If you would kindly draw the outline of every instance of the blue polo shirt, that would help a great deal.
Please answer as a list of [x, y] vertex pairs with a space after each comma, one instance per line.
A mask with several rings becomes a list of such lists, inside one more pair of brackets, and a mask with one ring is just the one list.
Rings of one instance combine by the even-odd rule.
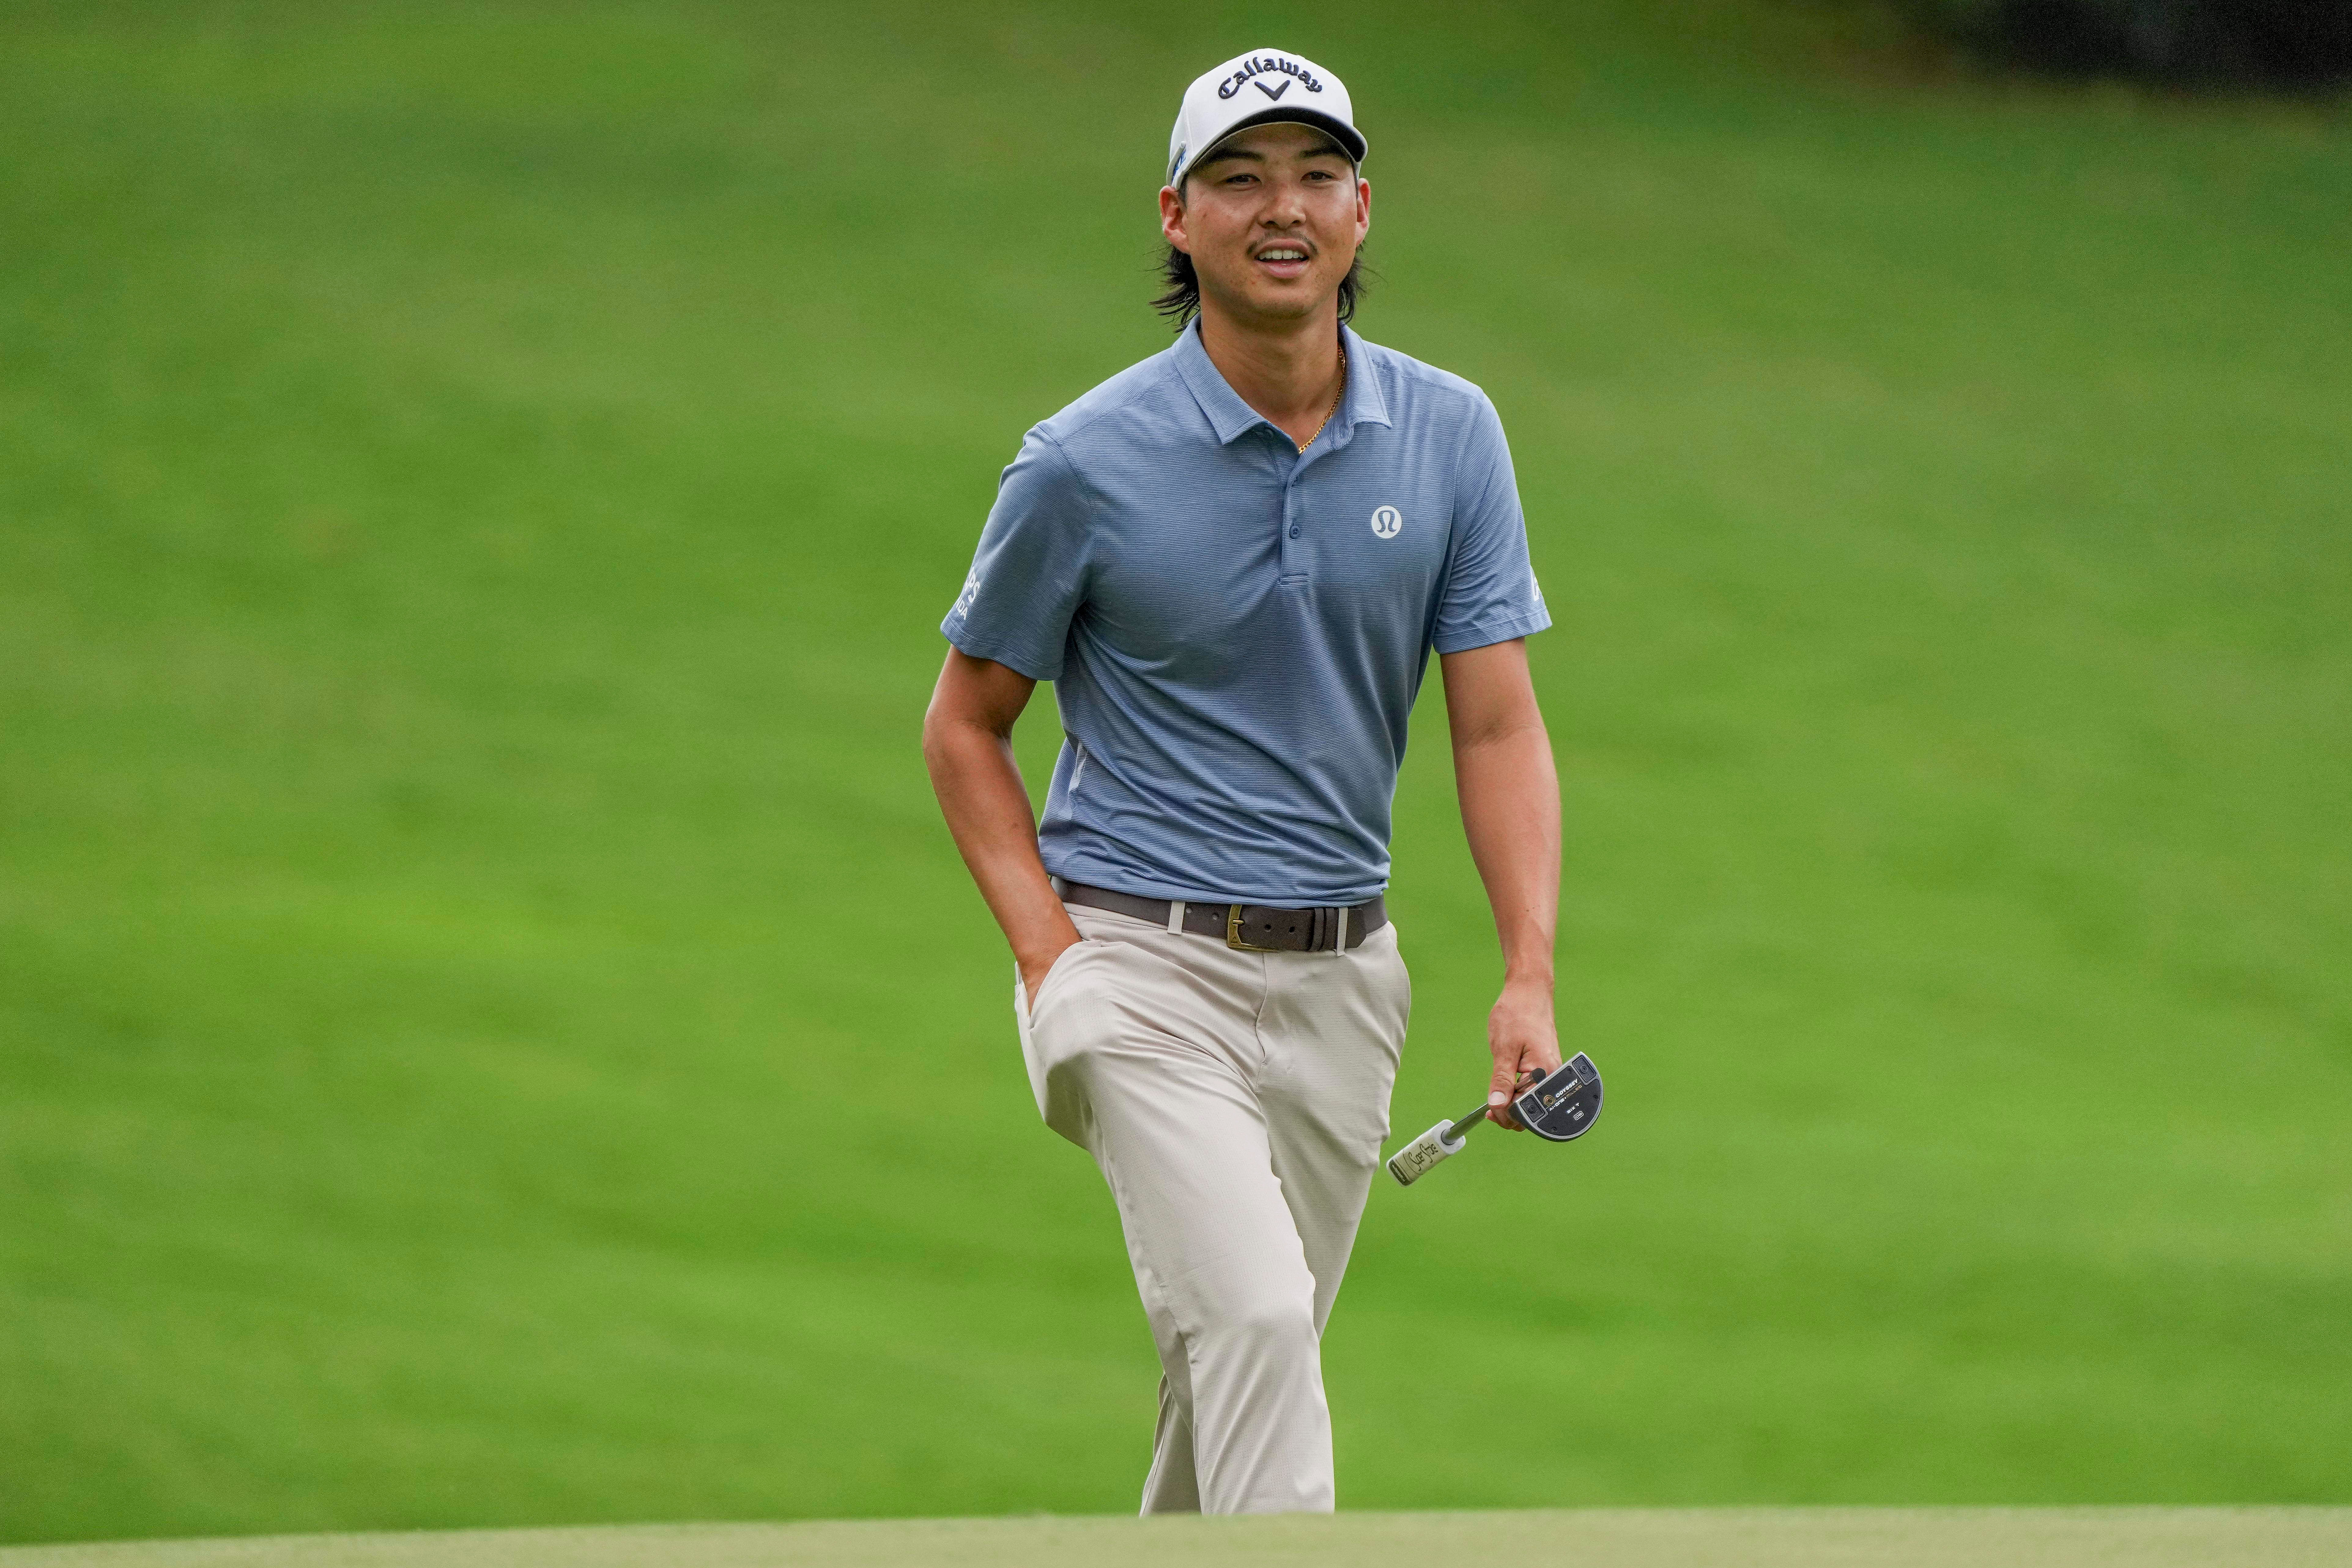
[[1349, 373], [1341, 404], [1304, 455], [1232, 390], [1202, 348], [1196, 321], [1166, 350], [1117, 375], [1031, 431], [1003, 478], [968, 580], [941, 629], [957, 648], [1055, 685], [1065, 734], [1038, 838], [1046, 869], [1072, 880], [1148, 896], [1300, 906], [1362, 902], [1387, 885], [1392, 795], [1429, 651], [1457, 652], [1523, 636], [1550, 624], [1531, 569], [1508, 449], [1495, 408], [1475, 385], [1342, 330]]

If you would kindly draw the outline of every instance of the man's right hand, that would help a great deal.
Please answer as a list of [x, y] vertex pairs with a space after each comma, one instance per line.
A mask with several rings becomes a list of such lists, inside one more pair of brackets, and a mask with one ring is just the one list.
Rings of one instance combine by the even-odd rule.
[[1053, 966], [1062, 956], [1082, 940], [1074, 935], [1071, 939], [1045, 952], [1042, 956], [1024, 956], [1017, 960], [1023, 982], [1025, 988], [1027, 1005], [1034, 1009], [1035, 998], [1045, 978]]

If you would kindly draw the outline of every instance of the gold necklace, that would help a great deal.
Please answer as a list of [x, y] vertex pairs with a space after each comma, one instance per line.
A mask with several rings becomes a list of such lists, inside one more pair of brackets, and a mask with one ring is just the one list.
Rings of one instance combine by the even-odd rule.
[[1305, 443], [1299, 444], [1297, 450], [1302, 455], [1319, 435], [1336, 412], [1344, 394], [1348, 374], [1348, 364], [1343, 346], [1339, 350], [1339, 380], [1333, 400], [1323, 419]]

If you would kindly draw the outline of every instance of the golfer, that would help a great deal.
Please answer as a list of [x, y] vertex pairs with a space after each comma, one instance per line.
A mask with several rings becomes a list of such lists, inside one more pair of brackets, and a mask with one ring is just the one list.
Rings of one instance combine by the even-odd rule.
[[[1492, 1118], [1510, 1126], [1506, 1092], [1559, 1061], [1552, 1009], [1559, 814], [1551, 749], [1530, 685], [1523, 638], [1548, 626], [1499, 418], [1477, 386], [1365, 340], [1349, 328], [1370, 208], [1363, 138], [1340, 79], [1303, 56], [1263, 48], [1217, 66], [1184, 92], [1159, 199], [1176, 341], [1030, 430], [1003, 479], [969, 578], [942, 626], [951, 645], [926, 719], [925, 754], [947, 823], [1017, 960], [1013, 1009], [1032, 1086], [1046, 1124], [1089, 1151], [1110, 1186], [1164, 1374], [1144, 1512], [1330, 1511], [1333, 1454], [1318, 1348], [1377, 1166], [1410, 1008], [1410, 983], [1385, 903], [1392, 795], [1429, 651], [1440, 656], [1463, 821], [1500, 934], [1505, 981], [1489, 1019]], [[1054, 681], [1066, 736], [1039, 827], [1008, 740], [1038, 680]]]

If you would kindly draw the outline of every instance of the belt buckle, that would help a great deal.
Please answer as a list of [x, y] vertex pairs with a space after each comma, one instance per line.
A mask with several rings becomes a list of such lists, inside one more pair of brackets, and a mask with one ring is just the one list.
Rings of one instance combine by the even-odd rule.
[[1247, 952], [1272, 953], [1285, 950], [1277, 947], [1247, 943], [1241, 938], [1240, 925], [1244, 905], [1236, 903], [1229, 905], [1225, 941], [1229, 948]]

